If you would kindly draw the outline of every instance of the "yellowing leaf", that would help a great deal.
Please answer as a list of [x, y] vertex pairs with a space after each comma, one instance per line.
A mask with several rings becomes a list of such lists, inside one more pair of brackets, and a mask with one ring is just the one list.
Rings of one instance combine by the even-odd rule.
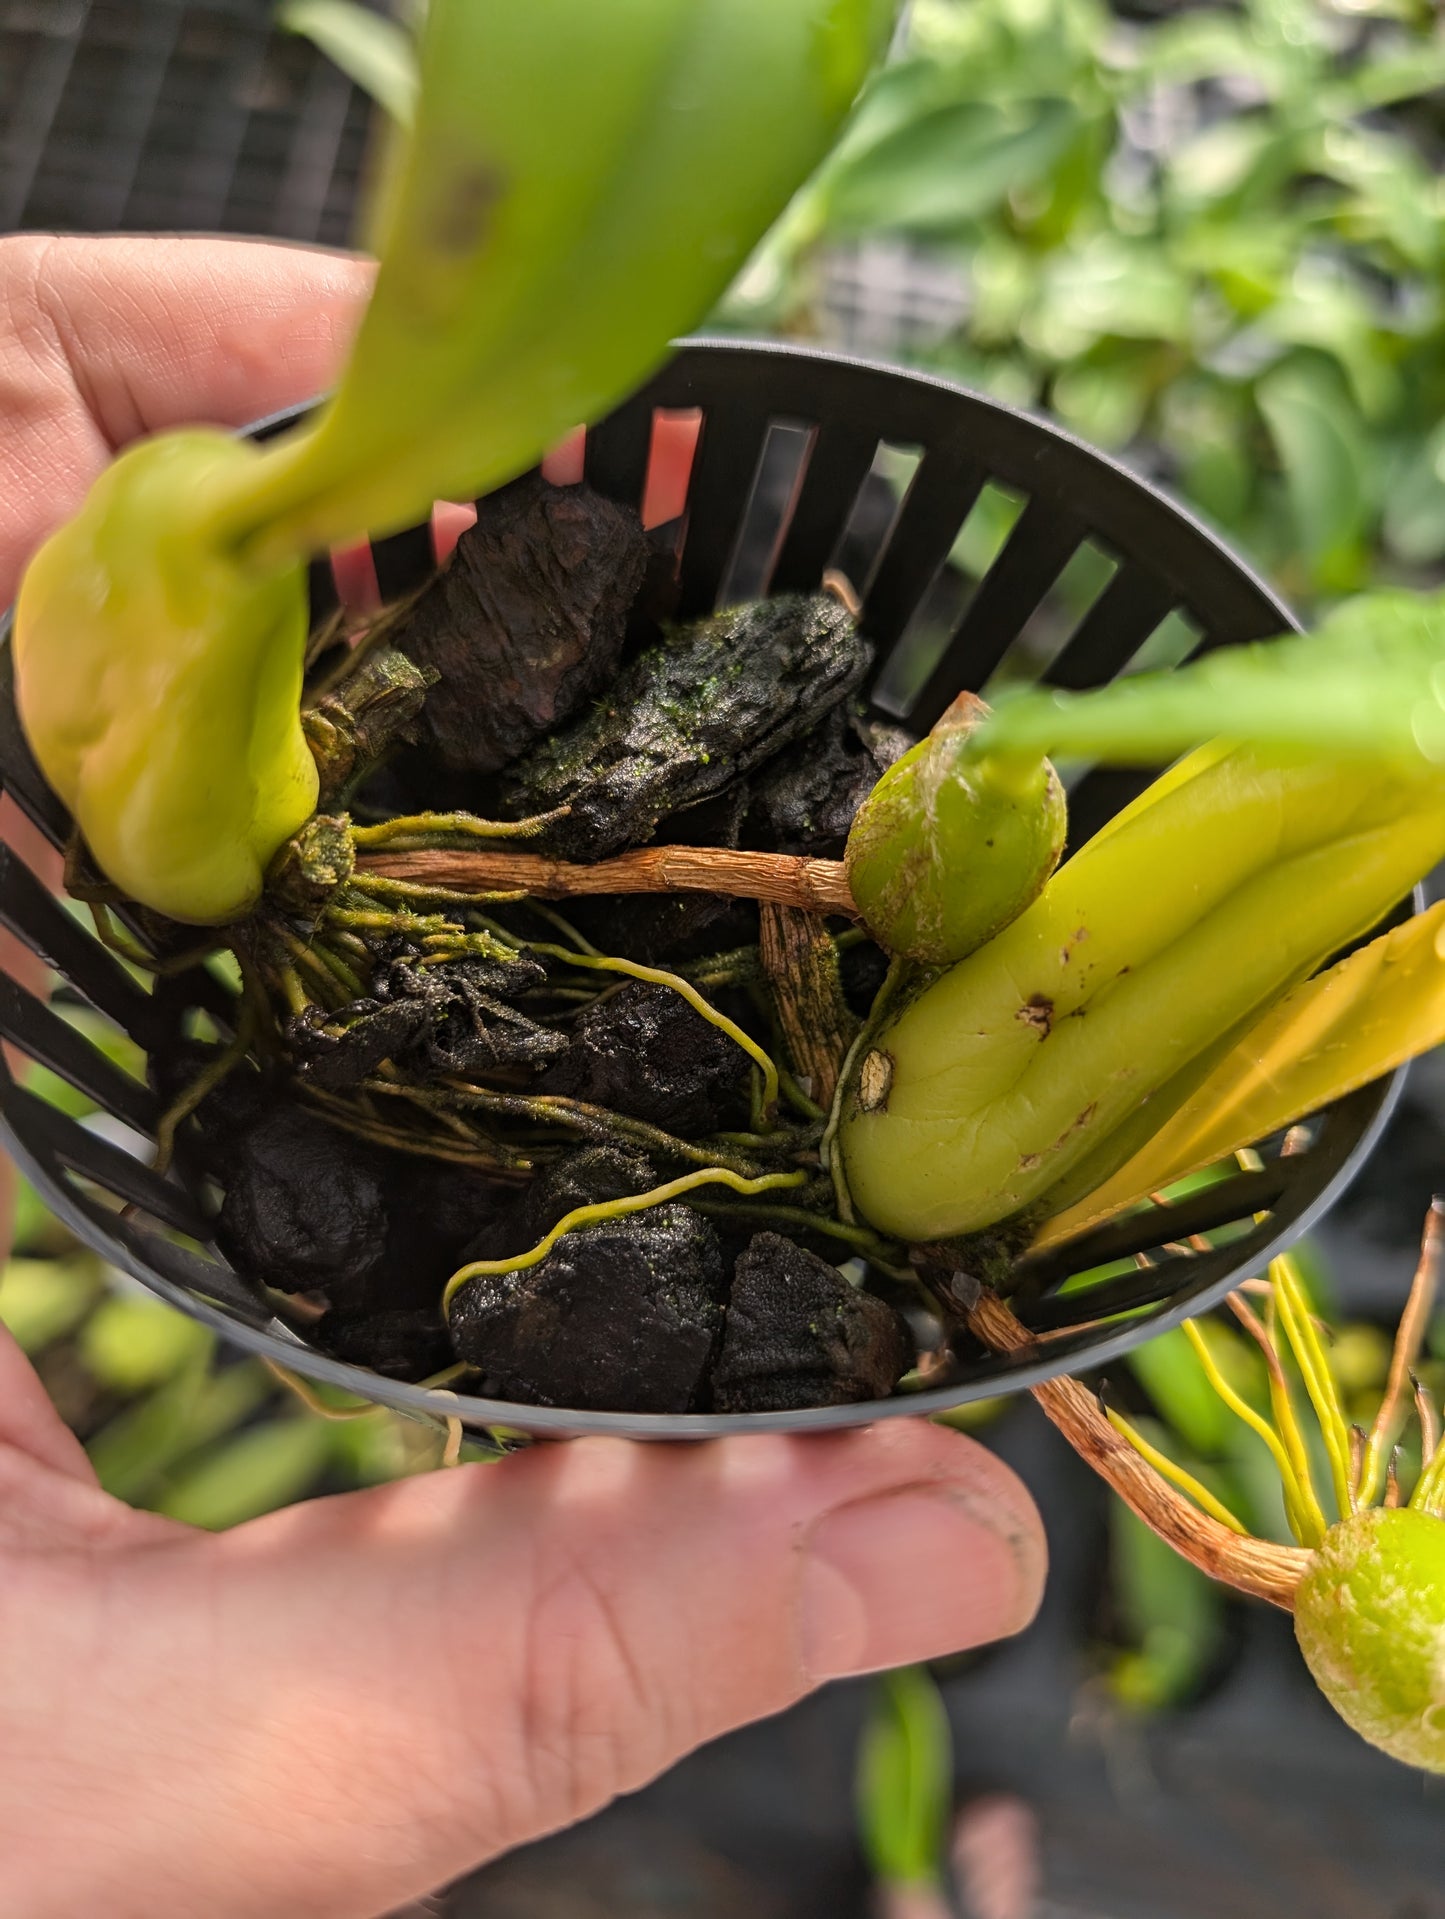
[[1445, 904], [1444, 900], [1290, 992], [1238, 1042], [1188, 1100], [1126, 1164], [1094, 1192], [1046, 1222], [1034, 1246], [1053, 1245], [1123, 1211], [1188, 1174], [1213, 1163], [1378, 1078], [1405, 1061], [1445, 1041]]

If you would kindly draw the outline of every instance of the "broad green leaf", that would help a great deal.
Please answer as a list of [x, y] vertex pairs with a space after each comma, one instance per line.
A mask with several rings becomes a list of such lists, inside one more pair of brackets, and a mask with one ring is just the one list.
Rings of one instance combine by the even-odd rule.
[[78, 1339], [81, 1359], [99, 1382], [114, 1391], [132, 1396], [166, 1382], [196, 1357], [209, 1352], [213, 1337], [203, 1325], [158, 1299], [122, 1294], [103, 1300], [87, 1321]]
[[1129, 1365], [1148, 1392], [1158, 1414], [1195, 1454], [1216, 1455], [1225, 1448], [1233, 1416], [1216, 1395], [1187, 1336], [1177, 1327], [1148, 1341], [1129, 1356]]
[[411, 32], [394, 20], [346, 0], [283, 0], [277, 17], [283, 28], [311, 40], [357, 85], [373, 97], [394, 120], [403, 125], [411, 125], [418, 84], [416, 45]]
[[857, 1792], [861, 1834], [865, 1851], [876, 1878], [886, 1885], [938, 1884], [944, 1852], [946, 1824], [952, 1797], [952, 1738], [946, 1711], [934, 1682], [924, 1668], [912, 1667], [885, 1674], [875, 1684], [872, 1709], [863, 1734], [859, 1757]]
[[1369, 510], [1367, 479], [1372, 464], [1371, 451], [1355, 406], [1340, 382], [1324, 367], [1305, 359], [1292, 359], [1266, 375], [1257, 386], [1257, 403], [1271, 436], [1284, 475], [1301, 549], [1321, 572], [1342, 561], [1362, 535]]
[[1197, 215], [1206, 207], [1240, 193], [1267, 160], [1274, 160], [1281, 148], [1282, 136], [1270, 120], [1260, 117], [1224, 120], [1202, 132], [1169, 155], [1166, 167], [1166, 192], [1176, 213]]
[[1177, 464], [1182, 489], [1193, 504], [1220, 527], [1234, 527], [1244, 519], [1256, 487], [1258, 461], [1251, 442], [1255, 419], [1246, 397], [1226, 382], [1196, 378], [1178, 381], [1161, 396], [1159, 435]]
[[1187, 85], [1205, 80], [1246, 79], [1268, 95], [1277, 92], [1281, 83], [1280, 63], [1274, 50], [1264, 44], [1239, 14], [1202, 9], [1165, 20], [1144, 38], [1137, 59], [1138, 70], [1156, 84]]
[[[1057, 346], [1073, 338], [1085, 344], [1104, 337], [1184, 343], [1192, 333], [1193, 315], [1190, 283], [1157, 247], [1102, 234], [1090, 242], [1057, 255], [1046, 281], [1042, 309], [1026, 328], [1026, 336]], [[1058, 358], [1073, 357], [1060, 351]]]
[[331, 1431], [326, 1422], [306, 1415], [283, 1415], [219, 1445], [177, 1475], [157, 1503], [157, 1509], [169, 1517], [209, 1530], [225, 1530], [291, 1503], [312, 1490], [332, 1451]]
[[1386, 540], [1399, 559], [1423, 566], [1445, 558], [1445, 422], [1440, 423], [1421, 444], [1389, 490], [1385, 504], [1384, 525]]
[[1110, 1501], [1110, 1545], [1111, 1597], [1133, 1647], [1117, 1656], [1110, 1674], [1111, 1689], [1124, 1704], [1142, 1712], [1158, 1711], [1183, 1704], [1198, 1690], [1217, 1654], [1223, 1638], [1226, 1598], [1222, 1589], [1178, 1555], [1118, 1501]]
[[1331, 120], [1340, 120], [1401, 102], [1424, 97], [1445, 87], [1445, 43], [1437, 41], [1401, 52], [1384, 54], [1357, 67], [1324, 92], [1321, 102], [1323, 116]]
[[99, 1289], [99, 1277], [94, 1263], [86, 1259], [63, 1260], [12, 1258], [0, 1273], [0, 1323], [7, 1328], [23, 1352], [32, 1355], [74, 1330], [90, 1309]]
[[1094, 444], [1108, 448], [1125, 446], [1137, 436], [1149, 406], [1151, 385], [1148, 367], [1141, 362], [1105, 363], [1085, 361], [1063, 368], [1052, 383], [1051, 398], [1053, 409], [1068, 426]]
[[1270, 215], [1249, 217], [1234, 213], [1222, 218], [1203, 213], [1191, 219], [1171, 246], [1171, 257], [1179, 268], [1206, 278], [1217, 288], [1234, 314], [1249, 320], [1268, 312], [1280, 299], [1297, 264], [1300, 241], [1299, 224]]
[[146, 1504], [166, 1473], [195, 1450], [233, 1429], [262, 1405], [275, 1388], [270, 1376], [257, 1364], [235, 1364], [210, 1371], [207, 1358], [200, 1355], [171, 1380], [112, 1419], [86, 1445], [102, 1488], [130, 1504]]
[[1394, 365], [1395, 342], [1384, 329], [1370, 297], [1332, 265], [1320, 260], [1305, 260], [1295, 268], [1284, 296], [1260, 319], [1260, 331], [1284, 345], [1317, 349], [1333, 358], [1348, 381], [1358, 411], [1371, 421], [1385, 416], [1398, 400], [1399, 378]]
[[943, 106], [896, 128], [831, 175], [827, 192], [828, 224], [835, 232], [858, 232], [884, 226], [915, 233], [948, 233], [995, 209], [1010, 193], [1038, 178], [1066, 149], [1078, 127], [1077, 111], [1069, 101], [1047, 99], [1006, 108], [972, 100]]
[[[1038, 261], [1025, 248], [1006, 235], [990, 235], [967, 257], [972, 296], [969, 333], [975, 343], [1005, 346], [1015, 340], [1024, 317], [1037, 294], [1039, 279]], [[982, 369], [975, 381], [982, 383]]]

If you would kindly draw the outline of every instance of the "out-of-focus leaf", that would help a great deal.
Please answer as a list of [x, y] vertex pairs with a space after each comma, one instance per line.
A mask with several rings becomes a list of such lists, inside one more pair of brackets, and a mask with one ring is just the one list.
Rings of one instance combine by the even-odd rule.
[[1384, 530], [1391, 548], [1400, 559], [1417, 564], [1428, 564], [1445, 558], [1445, 421], [1428, 434], [1389, 491], [1384, 508]]
[[418, 83], [416, 44], [411, 32], [394, 20], [346, 0], [284, 0], [278, 11], [278, 22], [288, 30], [312, 41], [356, 84], [373, 97], [392, 118], [402, 125], [411, 125]]
[[1260, 320], [1261, 329], [1286, 346], [1314, 348], [1333, 357], [1348, 382], [1358, 411], [1369, 420], [1386, 415], [1398, 399], [1399, 380], [1392, 361], [1392, 346], [1368, 297], [1337, 270], [1320, 262], [1304, 261], [1294, 271], [1287, 293]]
[[1404, 261], [1423, 271], [1437, 270], [1445, 249], [1445, 185], [1402, 139], [1356, 122], [1326, 127], [1311, 144], [1307, 157], [1310, 168], [1352, 190], [1335, 217], [1336, 224], [1353, 243], [1383, 242], [1396, 249]]
[[1242, 79], [1252, 82], [1262, 95], [1274, 95], [1281, 85], [1282, 76], [1277, 55], [1252, 32], [1247, 17], [1219, 10], [1200, 9], [1167, 19], [1144, 39], [1137, 55], [1138, 70], [1156, 84], [1186, 85], [1203, 80]]
[[1072, 338], [1086, 345], [1103, 337], [1183, 343], [1192, 332], [1192, 302], [1189, 282], [1157, 248], [1102, 234], [1090, 242], [1057, 257], [1045, 283], [1045, 297], [1038, 315], [1025, 327], [1025, 337], [1057, 342], [1052, 351], [1061, 359], [1071, 356], [1058, 348]]
[[1236, 217], [1192, 219], [1175, 241], [1171, 253], [1176, 265], [1211, 282], [1235, 314], [1248, 321], [1266, 313], [1277, 303], [1298, 260], [1300, 240], [1298, 224], [1271, 217]]
[[1085, 361], [1064, 368], [1056, 376], [1050, 393], [1054, 410], [1077, 434], [1097, 445], [1109, 448], [1126, 446], [1138, 433], [1149, 405], [1150, 387], [1147, 369], [1138, 363], [1101, 363]]
[[872, 1708], [860, 1745], [857, 1792], [860, 1827], [865, 1852], [877, 1880], [890, 1885], [930, 1885], [939, 1881], [952, 1793], [952, 1743], [948, 1717], [936, 1686], [925, 1669], [913, 1667], [885, 1674], [876, 1682]]
[[206, 1357], [198, 1357], [170, 1381], [110, 1420], [86, 1447], [103, 1488], [132, 1506], [144, 1504], [169, 1470], [190, 1453], [233, 1429], [262, 1405], [274, 1389], [272, 1380], [259, 1364], [230, 1365], [211, 1372]]
[[157, 1509], [169, 1517], [209, 1530], [224, 1530], [291, 1503], [312, 1489], [326, 1464], [333, 1445], [329, 1424], [313, 1417], [285, 1415], [255, 1427], [218, 1446], [178, 1474], [157, 1503]]
[[13, 1253], [29, 1255], [62, 1255], [73, 1243], [68, 1231], [56, 1220], [29, 1181], [17, 1176], [15, 1183], [11, 1244]]
[[1111, 1689], [1123, 1703], [1139, 1711], [1156, 1711], [1182, 1705], [1197, 1692], [1216, 1656], [1222, 1639], [1226, 1601], [1223, 1591], [1194, 1567], [1182, 1559], [1118, 1501], [1110, 1505], [1112, 1593], [1124, 1628], [1133, 1645], [1117, 1657], [1110, 1675]]
[[1282, 364], [1258, 382], [1257, 401], [1275, 447], [1286, 482], [1301, 548], [1318, 570], [1325, 571], [1350, 553], [1362, 536], [1369, 508], [1367, 477], [1371, 469], [1371, 450], [1352, 400], [1340, 382], [1318, 363], [1300, 358]]
[[0, 1273], [0, 1323], [6, 1327], [24, 1352], [33, 1355], [74, 1329], [84, 1318], [98, 1294], [100, 1282], [94, 1263], [84, 1259], [64, 1260], [12, 1258]]
[[1276, 164], [1282, 152], [1284, 137], [1268, 120], [1260, 118], [1223, 120], [1188, 141], [1170, 156], [1166, 170], [1166, 191], [1176, 214], [1197, 213], [1245, 189], [1268, 161]]
[[1330, 120], [1343, 120], [1362, 113], [1432, 94], [1445, 86], [1445, 44], [1437, 43], [1386, 54], [1364, 63], [1324, 91], [1321, 102], [1323, 115]]
[[943, 106], [900, 126], [830, 174], [827, 190], [827, 216], [830, 229], [841, 234], [885, 226], [916, 234], [949, 233], [995, 208], [1009, 195], [1040, 176], [1063, 153], [1078, 128], [1077, 110], [1069, 100], [1044, 100], [1005, 107], [974, 100]]
[[133, 1395], [161, 1384], [211, 1348], [212, 1336], [203, 1325], [159, 1300], [133, 1295], [117, 1295], [104, 1300], [91, 1315], [80, 1334], [79, 1351], [85, 1364], [100, 1383], [119, 1393]]
[[983, 488], [956, 540], [950, 556], [952, 563], [974, 578], [982, 578], [997, 557], [1022, 512], [1022, 500], [990, 482]]
[[1130, 1355], [1129, 1365], [1144, 1387], [1159, 1414], [1193, 1452], [1215, 1456], [1225, 1449], [1234, 1417], [1215, 1394], [1188, 1339], [1181, 1329], [1173, 1329], [1146, 1342]]
[[1039, 278], [1037, 262], [1026, 249], [1005, 236], [995, 235], [982, 242], [970, 254], [968, 264], [972, 298], [970, 337], [979, 344], [1005, 345], [1016, 339], [1021, 322], [1037, 294]]

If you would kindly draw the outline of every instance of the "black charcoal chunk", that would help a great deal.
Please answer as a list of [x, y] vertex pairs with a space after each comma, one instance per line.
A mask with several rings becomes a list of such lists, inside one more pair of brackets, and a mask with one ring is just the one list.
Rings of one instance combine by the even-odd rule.
[[311, 1332], [312, 1341], [323, 1353], [398, 1380], [418, 1382], [446, 1370], [454, 1360], [451, 1342], [438, 1306], [427, 1308], [347, 1313], [333, 1310], [324, 1315]]
[[717, 794], [808, 731], [863, 680], [872, 652], [843, 607], [827, 596], [790, 596], [735, 608], [679, 632], [635, 660], [588, 715], [534, 747], [500, 782], [503, 810], [517, 818], [567, 805], [570, 813], [546, 830], [546, 850], [577, 860], [598, 860], [649, 840], [662, 819]]
[[473, 1168], [409, 1154], [387, 1154], [387, 1243], [385, 1264], [367, 1290], [368, 1305], [390, 1308], [438, 1307], [446, 1282], [469, 1256], [468, 1247], [514, 1204], [517, 1190]]
[[643, 581], [650, 550], [637, 515], [583, 485], [559, 488], [532, 474], [482, 501], [477, 523], [462, 536], [451, 563], [428, 587], [393, 637], [393, 643], [419, 665], [440, 675], [427, 696], [421, 720], [424, 738], [445, 768], [486, 774], [507, 765], [536, 740], [564, 722], [603, 687], [618, 666], [631, 606]]
[[694, 1010], [675, 990], [660, 984], [635, 980], [611, 997], [583, 1011], [575, 1024], [566, 1053], [536, 1083], [538, 1092], [567, 1096], [642, 1120], [673, 1134], [692, 1135], [727, 1129], [743, 1114], [750, 1063], [748, 1055], [728, 1036]]
[[569, 1212], [590, 1204], [641, 1194], [660, 1183], [656, 1170], [644, 1156], [611, 1146], [595, 1145], [574, 1150], [544, 1168], [497, 1213], [466, 1246], [462, 1261], [499, 1259], [529, 1251]]
[[712, 1408], [723, 1413], [765, 1412], [854, 1403], [886, 1397], [916, 1360], [912, 1338], [898, 1313], [884, 1301], [850, 1286], [830, 1264], [777, 1234], [758, 1233], [737, 1262], [721, 1352], [712, 1374]]
[[673, 1204], [564, 1235], [548, 1258], [532, 1268], [470, 1280], [457, 1292], [449, 1314], [455, 1352], [481, 1372], [478, 1388], [484, 1395], [525, 1403], [588, 1410], [682, 1413], [699, 1405], [722, 1323], [723, 1262], [716, 1236], [706, 1221], [685, 1206]]
[[383, 1162], [364, 1145], [292, 1103], [278, 1103], [251, 1125], [233, 1129], [227, 1136], [224, 1162], [215, 1168], [226, 1189], [216, 1228], [217, 1244], [236, 1270], [283, 1292], [323, 1291], [334, 1306], [358, 1302], [379, 1272], [386, 1257], [387, 1213]]
[[880, 777], [912, 744], [910, 737], [899, 729], [867, 721], [859, 708], [838, 707], [814, 730], [777, 757], [753, 782], [752, 802], [745, 826], [745, 844], [756, 849], [819, 858], [841, 858], [854, 816]]

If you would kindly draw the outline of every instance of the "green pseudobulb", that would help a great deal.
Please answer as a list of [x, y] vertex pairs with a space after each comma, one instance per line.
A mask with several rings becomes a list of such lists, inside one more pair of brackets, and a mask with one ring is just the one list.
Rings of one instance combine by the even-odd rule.
[[140, 444], [120, 457], [96, 482], [85, 511], [51, 537], [26, 572], [16, 610], [17, 693], [21, 719], [46, 777], [70, 811], [106, 876], [129, 895], [178, 920], [213, 925], [238, 918], [255, 903], [271, 856], [308, 818], [316, 805], [317, 772], [299, 722], [308, 610], [304, 567], [255, 568], [231, 551], [195, 536], [196, 518], [214, 487], [264, 455], [225, 433], [192, 429]]
[[1035, 899], [1059, 862], [1068, 828], [1063, 786], [1046, 758], [980, 756], [970, 750], [970, 738], [988, 709], [974, 695], [964, 694], [951, 706], [930, 734], [884, 774], [856, 816], [845, 852], [850, 889], [871, 934], [890, 951], [926, 965], [945, 965], [966, 957], [1017, 916]]
[[1445, 1520], [1419, 1510], [1366, 1508], [1332, 1527], [1317, 1550], [1294, 1598], [1296, 1636], [1314, 1679], [1337, 1712], [1363, 1738], [1404, 1763], [1433, 1772], [1445, 1772]]

